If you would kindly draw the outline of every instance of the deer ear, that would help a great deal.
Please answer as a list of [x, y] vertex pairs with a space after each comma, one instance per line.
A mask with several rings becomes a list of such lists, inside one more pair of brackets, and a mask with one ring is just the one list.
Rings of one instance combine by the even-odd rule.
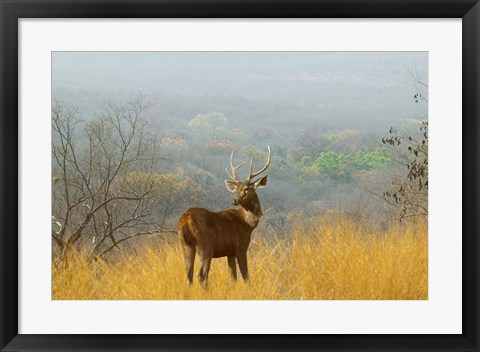
[[227, 190], [233, 193], [236, 191], [237, 187], [236, 183], [232, 181], [226, 180], [225, 181], [226, 188], [229, 189]]
[[265, 187], [267, 183], [267, 179], [268, 175], [264, 176], [254, 182], [254, 187], [255, 189]]

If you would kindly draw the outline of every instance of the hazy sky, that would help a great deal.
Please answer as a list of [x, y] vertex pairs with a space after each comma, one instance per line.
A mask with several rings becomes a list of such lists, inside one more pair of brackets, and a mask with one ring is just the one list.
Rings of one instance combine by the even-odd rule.
[[[404, 119], [426, 116], [426, 105], [413, 104], [413, 96], [417, 91], [409, 71], [424, 83], [428, 83], [428, 52], [55, 52], [52, 56], [52, 97], [87, 110], [92, 106], [113, 99], [126, 100], [139, 90], [151, 97], [154, 103], [165, 106], [165, 110], [176, 118], [187, 119], [193, 117], [184, 115], [201, 113], [203, 109], [223, 111], [236, 104], [251, 105], [254, 112], [267, 105], [280, 105], [295, 112], [299, 109], [316, 109], [332, 116], [383, 119], [387, 118]], [[232, 107], [231, 114], [235, 120], [235, 114]]]
[[56, 52], [52, 54], [53, 82], [54, 87], [66, 86], [70, 88], [76, 87], [96, 89], [184, 89], [189, 91], [191, 82], [203, 81], [202, 88], [207, 92], [215, 92], [209, 84], [209, 81], [230, 79], [271, 80], [277, 79], [334, 84], [348, 84], [367, 87], [383, 85], [388, 86], [403, 84], [409, 77], [405, 76], [406, 70], [416, 71], [422, 79], [427, 80], [427, 66], [428, 54], [424, 52]]

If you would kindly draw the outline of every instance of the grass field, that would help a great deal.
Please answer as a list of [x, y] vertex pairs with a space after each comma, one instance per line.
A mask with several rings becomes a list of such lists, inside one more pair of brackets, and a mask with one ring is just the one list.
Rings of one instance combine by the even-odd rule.
[[124, 255], [114, 262], [97, 261], [89, 263], [81, 253], [76, 253], [63, 262], [55, 262], [52, 268], [53, 300], [168, 300], [172, 299], [221, 300], [253, 299], [272, 300], [424, 300], [428, 298], [428, 247], [427, 224], [421, 221], [405, 225], [393, 224], [386, 230], [367, 230], [362, 224], [341, 217], [314, 226], [300, 227], [291, 234], [288, 239], [266, 239], [255, 231], [248, 255], [249, 261], [250, 281], [246, 284], [240, 279], [236, 282], [230, 280], [226, 258], [213, 259], [207, 289], [202, 288], [196, 279], [190, 289], [186, 283], [182, 251], [178, 242], [168, 243], [138, 249], [136, 254]]

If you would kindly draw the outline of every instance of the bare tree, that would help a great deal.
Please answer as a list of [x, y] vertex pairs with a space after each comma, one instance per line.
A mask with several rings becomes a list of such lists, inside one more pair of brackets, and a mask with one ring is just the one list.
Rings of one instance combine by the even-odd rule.
[[[367, 193], [372, 194], [382, 199], [387, 209], [393, 213], [395, 217], [401, 220], [421, 216], [428, 216], [428, 120], [414, 121], [414, 129], [410, 128], [400, 131], [393, 127], [390, 128], [388, 137], [382, 138], [382, 143], [390, 148], [390, 157], [395, 165], [384, 170], [381, 180], [371, 180], [364, 183], [363, 188]], [[413, 71], [406, 69], [417, 92], [413, 97], [415, 103], [428, 103], [428, 85], [423, 82], [416, 69]], [[379, 187], [385, 180], [389, 180], [385, 186]]]
[[401, 171], [397, 176], [392, 178], [390, 182], [389, 189], [383, 193], [383, 198], [389, 205], [400, 209], [399, 219], [411, 217], [428, 215], [428, 121], [421, 121], [418, 135], [411, 134], [403, 136], [399, 135], [398, 131], [392, 128], [390, 130], [390, 136], [386, 138], [382, 138], [382, 142], [387, 145], [391, 146], [393, 157], [399, 166]]
[[149, 106], [143, 95], [139, 94], [133, 102], [123, 105], [107, 104], [93, 120], [84, 121], [80, 119], [76, 110], [66, 107], [61, 103], [55, 104], [52, 109], [52, 135], [53, 177], [52, 238], [60, 250], [62, 256], [72, 248], [86, 247], [90, 252], [91, 257], [102, 256], [129, 239], [143, 235], [157, 233], [162, 230], [163, 225], [155, 221], [152, 213], [155, 195], [152, 191], [155, 182], [154, 173], [159, 154], [156, 142], [150, 133], [148, 123], [140, 116]]
[[414, 96], [414, 100], [417, 104], [421, 101], [428, 103], [428, 84], [427, 84], [421, 79], [416, 66], [415, 66], [413, 71], [407, 68], [405, 68], [405, 69], [409, 75], [412, 83], [414, 86], [417, 92]]
[[[419, 133], [412, 133], [400, 135], [397, 130], [392, 127], [389, 132], [391, 134], [386, 138], [382, 138], [382, 143], [390, 146], [393, 153], [393, 156], [402, 171], [397, 177], [393, 177], [390, 182], [390, 188], [383, 193], [383, 197], [387, 204], [400, 209], [399, 219], [405, 219], [411, 217], [424, 216], [428, 216], [428, 120], [419, 121]], [[415, 71], [407, 70], [417, 91], [413, 98], [416, 104], [421, 102], [428, 103], [428, 85], [422, 81], [415, 66]]]

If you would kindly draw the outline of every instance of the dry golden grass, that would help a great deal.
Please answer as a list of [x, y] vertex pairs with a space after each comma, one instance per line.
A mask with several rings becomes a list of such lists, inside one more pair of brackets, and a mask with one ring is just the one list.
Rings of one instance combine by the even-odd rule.
[[203, 289], [196, 280], [190, 289], [186, 284], [183, 257], [179, 244], [165, 244], [156, 248], [146, 248], [135, 255], [126, 255], [113, 263], [101, 261], [90, 263], [80, 254], [72, 255], [67, 262], [57, 263], [52, 267], [53, 287], [53, 300], [168, 300], [172, 299], [223, 300], [247, 299], [280, 300], [316, 299], [327, 300], [390, 300], [394, 299], [413, 300], [423, 300], [428, 298], [428, 247], [427, 224], [422, 222], [405, 225], [392, 225], [388, 230], [369, 232], [362, 225], [343, 218], [337, 218], [332, 221], [315, 226], [315, 230], [296, 230], [288, 240], [267, 240], [254, 232], [249, 254], [250, 282], [246, 284], [240, 279], [236, 282], [230, 280], [226, 258], [213, 259], [209, 279], [208, 289]]

